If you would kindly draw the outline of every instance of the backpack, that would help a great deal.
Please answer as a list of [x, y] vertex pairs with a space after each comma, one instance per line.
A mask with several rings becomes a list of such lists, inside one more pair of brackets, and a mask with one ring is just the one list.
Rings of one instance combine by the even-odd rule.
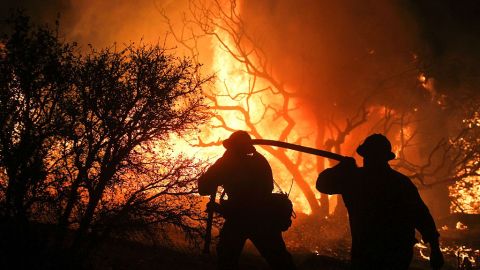
[[271, 193], [265, 203], [265, 216], [269, 222], [273, 229], [277, 229], [283, 231], [285, 231], [291, 226], [292, 222], [291, 218], [295, 216], [293, 209], [293, 205], [291, 201], [286, 193]]

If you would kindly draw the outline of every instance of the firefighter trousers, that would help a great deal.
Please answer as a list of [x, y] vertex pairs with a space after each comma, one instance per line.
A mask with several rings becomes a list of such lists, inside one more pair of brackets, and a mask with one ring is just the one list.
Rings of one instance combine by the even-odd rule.
[[252, 222], [246, 222], [231, 220], [227, 219], [223, 227], [220, 232], [220, 238], [217, 247], [218, 263], [219, 269], [223, 270], [238, 269], [238, 261], [245, 243], [247, 239], [250, 239], [257, 249], [273, 270], [291, 270], [295, 268], [291, 255], [287, 250], [285, 243], [282, 237], [282, 232], [278, 230], [272, 230], [261, 224]]

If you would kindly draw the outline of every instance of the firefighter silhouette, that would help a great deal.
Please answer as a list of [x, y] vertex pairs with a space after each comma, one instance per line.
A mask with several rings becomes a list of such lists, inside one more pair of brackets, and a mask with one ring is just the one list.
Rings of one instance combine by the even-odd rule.
[[427, 207], [422, 200], [416, 187], [408, 177], [394, 170], [389, 166], [388, 162], [396, 157], [391, 151], [391, 145], [388, 139], [380, 134], [372, 134], [357, 149], [357, 153], [363, 157], [363, 167], [357, 167], [354, 158], [346, 158], [334, 167], [324, 170], [318, 177], [316, 184], [317, 190], [323, 193], [332, 194], [341, 194], [348, 212], [352, 238], [352, 244], [351, 257], [352, 269], [408, 269], [410, 263], [413, 256], [413, 246], [416, 242], [415, 235], [415, 228], [420, 232], [424, 241], [430, 244], [431, 250], [430, 265], [435, 269], [439, 269], [443, 264], [443, 257], [439, 247], [439, 236], [433, 219]]
[[220, 232], [219, 242], [217, 246], [218, 264], [218, 269], [238, 269], [238, 261], [247, 238], [251, 241], [273, 269], [295, 269], [291, 255], [287, 250], [283, 239], [281, 229], [277, 229], [267, 217], [264, 206], [265, 202], [272, 193], [274, 185], [271, 167], [265, 157], [258, 153], [252, 144], [249, 134], [244, 131], [235, 131], [223, 144], [226, 150], [223, 156], [216, 161], [198, 180], [199, 194], [208, 195], [215, 191], [219, 185], [223, 187], [229, 200], [222, 201], [221, 205], [208, 205], [224, 216], [225, 222]]

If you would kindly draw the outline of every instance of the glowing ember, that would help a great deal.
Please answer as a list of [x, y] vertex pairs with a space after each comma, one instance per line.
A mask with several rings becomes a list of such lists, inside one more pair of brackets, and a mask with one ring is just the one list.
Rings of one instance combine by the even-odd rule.
[[[480, 260], [480, 250], [476, 250], [466, 246], [462, 245], [442, 245], [441, 250], [444, 256], [453, 257], [456, 259], [459, 269], [477, 269], [476, 267], [480, 266], [479, 264]], [[431, 258], [427, 255], [428, 253], [429, 247], [422, 242], [416, 244], [415, 247], [418, 251], [421, 259], [428, 260]], [[467, 265], [472, 268], [461, 268]]]
[[435, 93], [434, 82], [433, 78], [427, 78], [426, 74], [420, 73], [417, 78], [422, 88], [429, 92], [433, 99], [435, 97]]
[[418, 242], [420, 243], [415, 244], [415, 246], [419, 251], [419, 253], [421, 257], [422, 258], [426, 260], [428, 260], [431, 258], [428, 256], [424, 254], [426, 253], [424, 253], [427, 248], [428, 250], [428, 247], [424, 244], [422, 242]]
[[480, 214], [480, 177], [476, 176], [469, 176], [457, 182], [449, 188], [451, 197], [454, 202], [451, 207], [452, 212], [460, 212], [470, 214]]
[[468, 226], [465, 225], [459, 221], [456, 223], [456, 229], [459, 230], [464, 230], [468, 229]]

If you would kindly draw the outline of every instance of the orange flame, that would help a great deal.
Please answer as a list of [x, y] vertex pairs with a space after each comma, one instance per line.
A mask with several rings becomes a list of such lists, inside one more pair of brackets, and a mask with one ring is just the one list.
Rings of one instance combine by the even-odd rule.
[[[203, 160], [208, 160], [212, 161], [222, 155], [224, 150], [220, 142], [228, 137], [233, 130], [242, 130], [251, 131], [244, 118], [248, 117], [250, 123], [254, 123], [255, 128], [264, 138], [275, 139], [281, 132], [284, 124], [275, 119], [275, 114], [267, 109], [268, 106], [274, 107], [281, 103], [281, 97], [277, 97], [269, 91], [259, 91], [259, 89], [266, 89], [272, 86], [267, 82], [263, 81], [250, 74], [244, 64], [232, 55], [237, 53], [236, 49], [238, 45], [227, 32], [221, 29], [222, 21], [215, 22], [220, 26], [213, 30], [218, 38], [212, 38], [209, 50], [213, 50], [213, 57], [212, 70], [216, 75], [215, 85], [207, 94], [216, 113], [207, 126], [201, 129], [201, 133], [199, 139], [192, 139], [193, 143], [187, 142], [178, 138], [171, 138], [175, 145], [174, 151], [180, 153]], [[281, 185], [284, 191], [288, 191], [293, 180], [287, 169], [274, 158], [257, 147], [260, 152], [266, 155], [273, 168], [275, 180]], [[305, 213], [311, 213], [309, 204], [299, 189], [294, 187], [290, 197], [294, 203], [295, 210]], [[233, 9], [239, 16], [241, 8], [241, 1], [237, 1]], [[209, 147], [202, 146], [194, 147], [199, 142], [206, 143]], [[314, 168], [313, 165], [303, 165], [305, 171], [308, 166]], [[312, 185], [316, 175], [312, 175], [311, 179]], [[227, 5], [232, 4], [227, 1]], [[228, 9], [233, 8], [228, 5]], [[215, 128], [222, 126], [225, 128]], [[313, 158], [311, 164], [315, 162]]]

